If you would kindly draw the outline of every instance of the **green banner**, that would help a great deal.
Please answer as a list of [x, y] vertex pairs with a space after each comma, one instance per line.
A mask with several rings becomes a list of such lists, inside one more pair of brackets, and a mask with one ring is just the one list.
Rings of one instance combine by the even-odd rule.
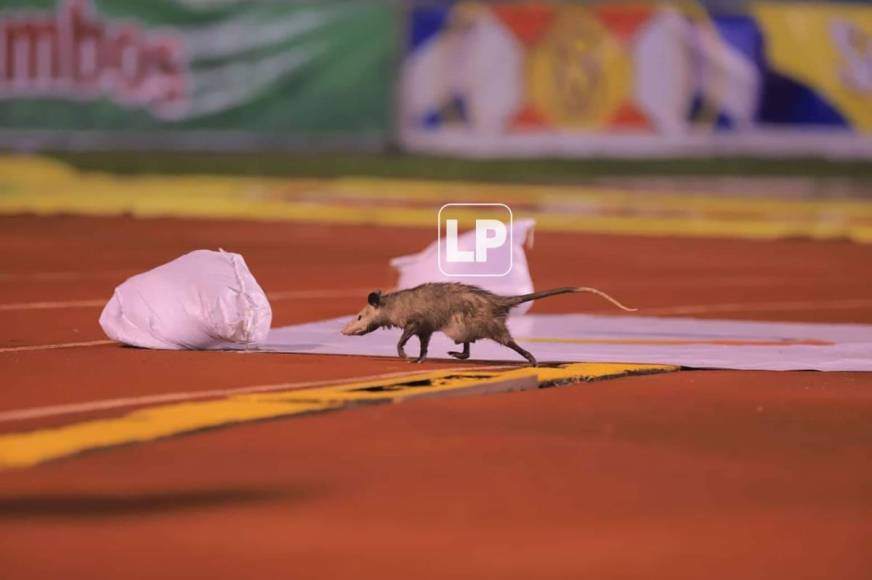
[[387, 139], [390, 116], [393, 54], [397, 36], [394, 12], [386, 2], [365, 0], [296, 2], [281, 0], [0, 0], [0, 135], [18, 135], [27, 130], [119, 136], [223, 135], [229, 138], [254, 135], [266, 141], [336, 139], [372, 142]]

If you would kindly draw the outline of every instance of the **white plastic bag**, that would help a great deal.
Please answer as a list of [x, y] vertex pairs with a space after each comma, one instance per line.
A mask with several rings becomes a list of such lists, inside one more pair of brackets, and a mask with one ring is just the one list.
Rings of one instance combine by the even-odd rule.
[[[532, 219], [514, 220], [512, 228], [512, 268], [506, 276], [481, 277], [449, 276], [443, 273], [438, 266], [438, 242], [435, 241], [418, 254], [403, 256], [392, 259], [390, 263], [399, 273], [399, 280], [397, 285], [399, 289], [411, 288], [426, 282], [460, 282], [475, 285], [500, 295], [513, 295], [531, 293], [534, 289], [524, 249], [525, 241], [528, 248], [532, 246], [533, 229], [536, 221]], [[458, 248], [468, 250], [475, 246], [475, 231], [470, 231], [458, 236]], [[533, 305], [530, 301], [512, 309], [511, 314], [520, 315], [526, 312]], [[509, 251], [510, 247], [506, 244], [500, 251]], [[442, 244], [444, 253], [446, 241], [443, 237]]]
[[101, 314], [99, 322], [104, 331], [111, 339], [133, 346], [158, 349], [202, 349], [219, 348], [225, 343], [253, 346], [265, 340], [271, 324], [271, 310], [268, 300], [240, 255], [223, 251], [197, 250], [147, 272], [132, 277], [118, 286]]

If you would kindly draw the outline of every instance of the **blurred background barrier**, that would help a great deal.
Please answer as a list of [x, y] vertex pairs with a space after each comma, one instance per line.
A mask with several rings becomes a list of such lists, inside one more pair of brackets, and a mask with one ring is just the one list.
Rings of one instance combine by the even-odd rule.
[[666, 156], [722, 153], [781, 155], [789, 154], [869, 157], [872, 153], [872, 6], [866, 4], [782, 2], [734, 3], [730, 12], [693, 2], [656, 3], [566, 2], [506, 3], [463, 2], [452, 4], [420, 4], [411, 11], [408, 51], [402, 71], [402, 142], [412, 150], [481, 156], [550, 156], [559, 155]]
[[821, 155], [839, 158], [872, 158], [872, 7], [867, 3], [737, 2], [455, 2], [380, 0], [327, 0], [290, 2], [281, 0], [0, 0], [0, 148], [259, 150], [268, 149], [385, 150], [395, 144], [408, 151], [480, 157], [557, 156]]
[[312, 2], [201, 0], [0, 0], [0, 144], [17, 149], [47, 147], [94, 148], [124, 146], [149, 148], [238, 149], [279, 147], [380, 148], [388, 141], [390, 122], [391, 64], [396, 51], [396, 13], [387, 2], [366, 0]]

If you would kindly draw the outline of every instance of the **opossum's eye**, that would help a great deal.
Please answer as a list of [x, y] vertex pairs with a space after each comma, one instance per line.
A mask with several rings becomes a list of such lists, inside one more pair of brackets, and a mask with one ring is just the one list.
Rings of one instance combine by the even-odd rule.
[[361, 320], [362, 319], [362, 315], [359, 315], [357, 318], [357, 320]]

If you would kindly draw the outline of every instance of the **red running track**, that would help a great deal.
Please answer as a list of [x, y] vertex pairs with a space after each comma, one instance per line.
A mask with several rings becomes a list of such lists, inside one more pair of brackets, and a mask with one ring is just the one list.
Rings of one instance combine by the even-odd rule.
[[[253, 424], [92, 453], [23, 470], [0, 472], [0, 559], [3, 578], [520, 578], [867, 578], [872, 567], [872, 375], [857, 373], [682, 372], [512, 394], [429, 400]], [[275, 300], [276, 326], [353, 313], [365, 299], [365, 289], [392, 286], [388, 258], [418, 250], [431, 241], [429, 230], [311, 226], [276, 223], [13, 217], [0, 220], [0, 349], [101, 340], [97, 305], [33, 309], [33, 302], [102, 301], [122, 279], [201, 246], [241, 252], [268, 293], [348, 288], [349, 296]], [[537, 286], [584, 284], [600, 287], [645, 310], [721, 305], [707, 317], [872, 323], [872, 308], [862, 302], [872, 295], [872, 247], [847, 242], [700, 240], [539, 233], [529, 258]], [[335, 379], [409, 370], [404, 361], [321, 356], [147, 351], [106, 345], [54, 350], [0, 351], [0, 412], [56, 404], [297, 381]], [[534, 312], [600, 311], [601, 304], [572, 296], [535, 304]], [[80, 415], [0, 423], [3, 432], [20, 431], [82, 419]], [[451, 363], [431, 362], [423, 368], [442, 368]]]

